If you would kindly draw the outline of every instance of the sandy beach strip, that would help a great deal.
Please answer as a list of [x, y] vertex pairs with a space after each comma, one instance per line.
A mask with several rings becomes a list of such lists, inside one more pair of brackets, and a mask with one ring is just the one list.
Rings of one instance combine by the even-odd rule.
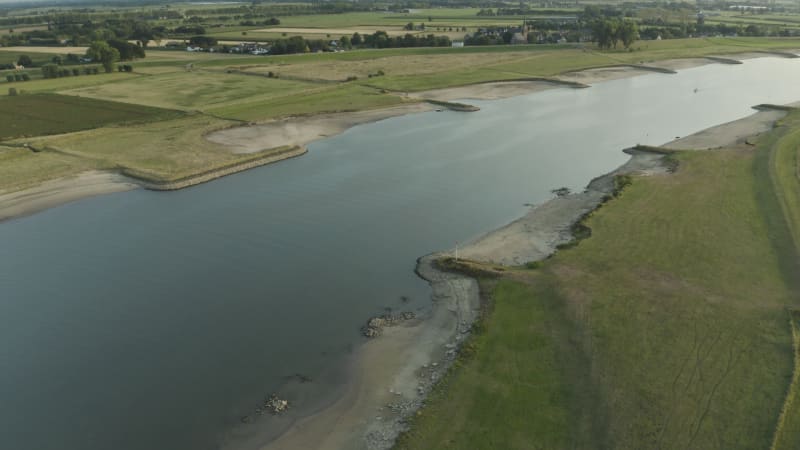
[[426, 395], [448, 368], [455, 355], [455, 349], [468, 336], [471, 324], [478, 317], [480, 305], [479, 289], [476, 280], [459, 275], [441, 272], [432, 267], [432, 262], [439, 254], [419, 258], [417, 273], [431, 284], [433, 305], [429, 313], [413, 321], [392, 327], [386, 327], [380, 337], [368, 341], [359, 348], [352, 364], [352, 374], [340, 398], [322, 411], [296, 421], [277, 439], [259, 448], [263, 450], [326, 449], [355, 449], [390, 450], [399, 433], [406, 428], [405, 419], [421, 407]]
[[265, 149], [286, 146], [305, 146], [315, 141], [340, 134], [353, 126], [383, 120], [388, 118], [434, 110], [434, 106], [422, 101], [399, 106], [370, 110], [352, 112], [332, 113], [309, 116], [291, 117], [250, 125], [226, 129], [207, 134], [206, 139], [214, 143], [225, 146], [235, 153], [239, 154], [259, 152]]
[[120, 192], [138, 188], [138, 185], [125, 177], [115, 173], [96, 171], [88, 171], [74, 177], [51, 180], [34, 187], [9, 193], [0, 194], [0, 222], [14, 218], [29, 215], [56, 206], [85, 198], [116, 192]]

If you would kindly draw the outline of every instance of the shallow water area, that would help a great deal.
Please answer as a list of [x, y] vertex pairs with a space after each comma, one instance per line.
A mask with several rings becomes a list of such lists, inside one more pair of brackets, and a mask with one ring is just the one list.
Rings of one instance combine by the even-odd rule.
[[[346, 361], [361, 342], [358, 329], [371, 315], [409, 310], [424, 314], [430, 306], [428, 286], [413, 273], [416, 258], [478, 236], [525, 213], [527, 204], [546, 202], [554, 188], [582, 189], [591, 178], [614, 169], [629, 158], [620, 149], [640, 143], [654, 145], [751, 114], [753, 104], [800, 101], [800, 60], [760, 57], [735, 66], [715, 64], [684, 70], [676, 75], [652, 74], [600, 83], [588, 89], [556, 89], [498, 101], [472, 102], [482, 108], [477, 113], [428, 112], [355, 127], [338, 136], [311, 144], [309, 154], [177, 192], [161, 193], [140, 190], [92, 198], [0, 225], [0, 449], [215, 449], [231, 442], [227, 430], [241, 430], [240, 417], [252, 414], [265, 396], [279, 389], [294, 405], [297, 417], [319, 407], [344, 383]], [[265, 415], [253, 427], [268, 425], [274, 419]], [[311, 382], [295, 382], [299, 373]]]

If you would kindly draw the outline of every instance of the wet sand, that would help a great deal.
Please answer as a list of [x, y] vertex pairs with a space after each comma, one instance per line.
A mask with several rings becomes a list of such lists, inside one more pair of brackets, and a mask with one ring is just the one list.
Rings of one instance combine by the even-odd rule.
[[140, 187], [125, 177], [114, 173], [95, 171], [83, 172], [75, 177], [51, 180], [29, 189], [2, 194], [0, 194], [0, 222], [13, 218], [32, 214], [53, 207], [88, 197], [134, 189]]

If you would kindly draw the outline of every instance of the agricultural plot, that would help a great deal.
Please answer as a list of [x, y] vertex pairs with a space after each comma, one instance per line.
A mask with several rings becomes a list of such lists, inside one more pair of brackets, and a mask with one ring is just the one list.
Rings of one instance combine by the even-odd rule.
[[434, 73], [465, 70], [480, 67], [512, 62], [521, 58], [529, 57], [530, 53], [518, 52], [479, 54], [462, 53], [456, 54], [388, 56], [384, 57], [379, 53], [375, 53], [375, 58], [350, 61], [346, 64], [333, 60], [306, 63], [302, 64], [288, 64], [282, 63], [267, 65], [261, 65], [244, 69], [249, 72], [264, 74], [273, 71], [281, 76], [329, 81], [343, 81], [353, 76], [363, 79], [380, 72], [385, 76], [422, 76]]
[[100, 100], [50, 94], [40, 94], [38, 95], [24, 95], [0, 97], [0, 139], [6, 139], [27, 136], [37, 136], [62, 133], [93, 128], [114, 123], [141, 122], [174, 118], [180, 116], [179, 112], [161, 109]]

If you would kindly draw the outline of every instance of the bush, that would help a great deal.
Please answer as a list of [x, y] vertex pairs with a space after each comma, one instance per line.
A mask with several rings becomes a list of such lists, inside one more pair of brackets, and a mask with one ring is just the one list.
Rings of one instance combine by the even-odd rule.
[[80, 70], [77, 68], [73, 68], [72, 71], [72, 75], [75, 76], [79, 76], [80, 74]]
[[92, 67], [92, 74], [96, 75], [100, 72], [99, 71], [98, 67]]
[[118, 65], [117, 68], [118, 72], [123, 72], [123, 70], [124, 70], [122, 65]]
[[22, 76], [19, 74], [15, 74], [14, 76], [14, 80], [18, 82], [21, 81], [22, 81]]
[[16, 96], [17, 94], [17, 90], [14, 88], [9, 88], [8, 93], [9, 96]]
[[7, 82], [14, 82], [15, 80], [14, 76], [10, 74], [6, 75]]
[[46, 64], [41, 67], [41, 71], [44, 78], [57, 78], [59, 69], [57, 65], [50, 63], [51, 64]]
[[123, 67], [124, 71], [129, 73], [133, 71], [133, 67], [131, 65], [127, 64], [126, 63]]
[[358, 77], [356, 76], [348, 76], [346, 80], [347, 82], [354, 81], [358, 80]]
[[621, 175], [614, 176], [614, 185], [613, 196], [617, 197], [621, 195], [622, 191], [633, 183], [633, 180], [631, 176], [626, 174]]
[[524, 264], [527, 269], [531, 269], [531, 270], [540, 268], [542, 264], [541, 265], [541, 261], [530, 261]]
[[570, 188], [566, 187], [563, 187], [551, 190], [551, 193], [555, 194], [556, 196], [561, 197], [569, 195], [571, 192]]
[[25, 81], [30, 81], [30, 77], [27, 73], [23, 73], [22, 76], [22, 80]]

